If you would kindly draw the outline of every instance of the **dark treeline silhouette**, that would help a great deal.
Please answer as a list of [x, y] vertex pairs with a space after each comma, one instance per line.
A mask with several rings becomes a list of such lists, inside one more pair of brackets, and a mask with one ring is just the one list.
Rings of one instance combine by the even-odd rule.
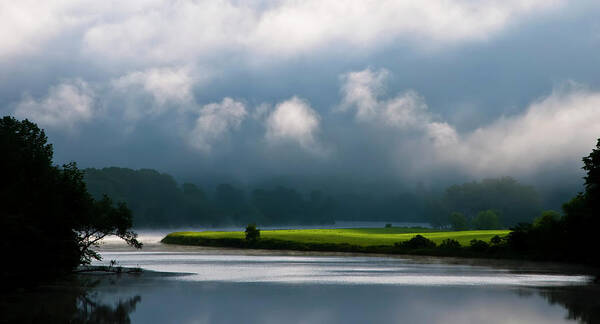
[[143, 227], [205, 225], [212, 226], [235, 224], [239, 225], [255, 222], [259, 224], [322, 224], [333, 223], [334, 202], [332, 198], [316, 190], [303, 194], [296, 190], [280, 186], [267, 189], [260, 188], [247, 191], [229, 184], [220, 184], [209, 194], [195, 184], [185, 183], [180, 186], [170, 175], [147, 169], [135, 170], [124, 168], [111, 167], [100, 169], [85, 169], [85, 180], [92, 195], [99, 197], [105, 194], [127, 203], [135, 215], [135, 226]]
[[[101, 169], [85, 169], [85, 180], [92, 196], [99, 197], [105, 194], [117, 200], [125, 201], [135, 214], [135, 225], [139, 227], [184, 226], [203, 225], [208, 226], [231, 225], [243, 225], [254, 222], [261, 225], [312, 224], [327, 224], [336, 221], [377, 221], [428, 222], [437, 227], [452, 227], [456, 229], [482, 229], [507, 228], [521, 222], [533, 220], [541, 210], [540, 197], [533, 187], [524, 185], [509, 177], [472, 182], [451, 186], [442, 195], [419, 188], [413, 192], [405, 191], [395, 194], [385, 191], [368, 193], [326, 192], [319, 190], [309, 190], [305, 192], [286, 186], [271, 183], [257, 188], [241, 187], [226, 183], [220, 184], [213, 189], [190, 183], [179, 185], [172, 176], [149, 169], [134, 170], [126, 168], [110, 167]], [[462, 227], [455, 224], [457, 215], [464, 218]]]
[[88, 263], [99, 256], [93, 249], [101, 239], [107, 235], [116, 235], [135, 247], [142, 247], [136, 239], [136, 234], [130, 230], [132, 223], [132, 213], [123, 203], [115, 204], [105, 195], [96, 200], [87, 192], [82, 173], [74, 163], [59, 166], [53, 165], [53, 146], [47, 143], [45, 132], [27, 120], [19, 121], [12, 117], [3, 117], [0, 121], [0, 223], [1, 232], [0, 247], [5, 254], [4, 258], [11, 265], [2, 267], [0, 276], [5, 284], [4, 288], [13, 288], [17, 286], [35, 285], [43, 280], [50, 280], [69, 272], [78, 265]]
[[555, 212], [545, 212], [532, 223], [522, 223], [513, 228], [506, 241], [507, 247], [515, 252], [532, 258], [576, 262], [600, 265], [600, 256], [598, 249], [600, 244], [596, 236], [600, 223], [600, 138], [595, 147], [589, 155], [583, 158], [584, 164], [583, 168], [586, 172], [584, 190], [568, 202], [563, 205], [563, 215]]
[[472, 229], [484, 229], [507, 228], [522, 222], [530, 222], [542, 211], [541, 199], [534, 187], [522, 184], [510, 177], [504, 177], [493, 179], [485, 179], [479, 182], [470, 182], [459, 185], [449, 186], [442, 195], [432, 198], [427, 205], [426, 212], [431, 223], [435, 227], [451, 227], [457, 230]]

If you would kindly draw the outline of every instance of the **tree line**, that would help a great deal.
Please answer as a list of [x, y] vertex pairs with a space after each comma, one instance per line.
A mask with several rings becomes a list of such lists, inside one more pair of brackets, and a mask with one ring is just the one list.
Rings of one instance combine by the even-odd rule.
[[420, 190], [391, 194], [376, 192], [362, 194], [327, 192], [316, 190], [305, 192], [282, 185], [275, 185], [245, 188], [226, 183], [219, 184], [213, 190], [206, 190], [201, 186], [190, 183], [179, 184], [171, 175], [150, 169], [135, 170], [126, 168], [110, 167], [99, 169], [85, 169], [85, 179], [88, 189], [93, 196], [99, 198], [105, 194], [117, 200], [126, 202], [135, 215], [134, 224], [139, 227], [244, 225], [250, 223], [262, 225], [309, 224], [332, 224], [335, 220], [429, 222], [435, 227], [450, 228], [458, 230], [507, 228], [524, 221], [532, 221], [542, 210], [540, 197], [534, 187], [521, 184], [511, 177], [491, 179], [450, 186], [441, 194]]
[[540, 196], [533, 186], [525, 185], [510, 177], [484, 179], [480, 182], [475, 181], [449, 187], [440, 195], [432, 197], [428, 204], [427, 213], [430, 222], [434, 227], [451, 228], [455, 230], [508, 228], [522, 222], [531, 222], [543, 210]]
[[134, 170], [126, 168], [111, 167], [100, 169], [85, 169], [85, 178], [89, 191], [96, 197], [107, 195], [117, 200], [126, 202], [135, 215], [134, 224], [139, 227], [182, 226], [204, 225], [208, 226], [231, 225], [243, 225], [253, 222], [263, 225], [278, 224], [333, 224], [334, 201], [331, 197], [317, 190], [304, 194], [294, 189], [282, 186], [276, 186], [272, 188], [257, 188], [248, 192], [242, 189], [226, 183], [220, 184], [209, 194], [200, 187], [191, 183], [184, 183], [180, 186], [170, 175], [149, 169]]

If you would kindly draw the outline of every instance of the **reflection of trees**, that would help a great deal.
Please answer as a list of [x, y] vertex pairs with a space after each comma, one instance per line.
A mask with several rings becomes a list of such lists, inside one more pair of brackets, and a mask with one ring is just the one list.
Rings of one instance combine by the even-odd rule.
[[4, 295], [0, 302], [1, 323], [11, 323], [15, 322], [24, 323], [130, 323], [130, 315], [142, 299], [139, 295], [111, 304], [102, 301], [93, 290], [102, 280], [91, 281], [80, 278], [49, 287], [45, 287], [34, 291], [17, 293], [9, 295]]
[[551, 288], [545, 289], [540, 292], [540, 295], [546, 298], [550, 304], [557, 304], [565, 307], [568, 311], [567, 319], [577, 320], [583, 323], [600, 323], [600, 288], [596, 285], [591, 286], [583, 287], [571, 287]]

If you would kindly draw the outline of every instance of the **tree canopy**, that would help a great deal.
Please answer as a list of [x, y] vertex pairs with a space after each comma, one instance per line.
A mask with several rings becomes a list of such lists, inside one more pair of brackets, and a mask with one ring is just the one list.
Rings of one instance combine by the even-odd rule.
[[32, 284], [39, 279], [49, 279], [70, 271], [76, 266], [99, 257], [93, 250], [101, 238], [107, 235], [117, 235], [135, 247], [142, 247], [136, 238], [136, 234], [130, 230], [132, 223], [132, 214], [124, 204], [114, 205], [108, 197], [96, 202], [87, 191], [82, 172], [78, 169], [75, 163], [66, 164], [61, 167], [53, 165], [53, 146], [47, 142], [47, 136], [37, 125], [27, 120], [20, 121], [8, 116], [0, 119], [0, 150], [2, 157], [0, 161], [0, 224], [4, 233], [0, 239], [2, 250], [6, 252], [11, 265], [2, 269], [2, 277], [14, 284], [21, 284], [22, 280], [10, 280], [27, 278]]

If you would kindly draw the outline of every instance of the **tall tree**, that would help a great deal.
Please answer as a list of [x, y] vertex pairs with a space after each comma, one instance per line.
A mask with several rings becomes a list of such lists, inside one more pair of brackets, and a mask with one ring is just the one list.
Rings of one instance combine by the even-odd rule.
[[2, 269], [1, 275], [8, 283], [19, 285], [27, 282], [34, 283], [38, 280], [50, 279], [69, 271], [79, 264], [88, 262], [93, 258], [99, 258], [92, 249], [101, 237], [112, 234], [119, 236], [135, 247], [142, 247], [131, 230], [131, 214], [124, 204], [115, 208], [110, 200], [95, 201], [86, 190], [82, 172], [72, 163], [60, 167], [52, 164], [53, 150], [52, 145], [47, 143], [45, 132], [28, 120], [20, 121], [8, 116], [0, 120], [0, 188], [0, 226], [4, 232], [0, 239], [0, 245], [11, 265]]

